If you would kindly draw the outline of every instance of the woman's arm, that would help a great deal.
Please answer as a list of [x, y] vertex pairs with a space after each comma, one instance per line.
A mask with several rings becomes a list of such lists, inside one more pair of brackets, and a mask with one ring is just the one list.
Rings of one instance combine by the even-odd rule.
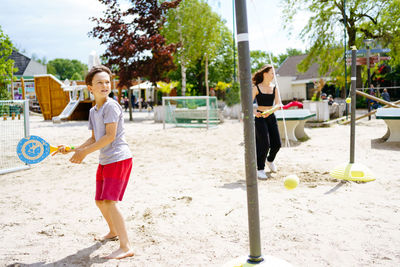
[[279, 92], [278, 87], [274, 87], [276, 88], [275, 95], [275, 105], [281, 104], [281, 101]]
[[[252, 90], [252, 103], [253, 103], [255, 98], [258, 93], [258, 91], [256, 85], [253, 85]], [[253, 104], [253, 112], [255, 116], [256, 118], [257, 116], [257, 118], [261, 116], [261, 113], [257, 111], [257, 107], [256, 106], [255, 108]]]

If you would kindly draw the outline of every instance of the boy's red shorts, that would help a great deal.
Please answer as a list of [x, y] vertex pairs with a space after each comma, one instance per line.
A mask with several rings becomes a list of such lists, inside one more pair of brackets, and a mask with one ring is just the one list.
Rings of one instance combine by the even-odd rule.
[[132, 158], [112, 163], [105, 165], [99, 165], [97, 170], [96, 179], [96, 191], [95, 200], [106, 200], [121, 201], [123, 197], [130, 175], [132, 168]]

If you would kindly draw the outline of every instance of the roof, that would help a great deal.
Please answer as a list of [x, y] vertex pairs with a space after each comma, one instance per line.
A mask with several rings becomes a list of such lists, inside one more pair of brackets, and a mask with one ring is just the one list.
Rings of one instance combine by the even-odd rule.
[[12, 53], [9, 58], [10, 59], [14, 60], [14, 67], [18, 67], [18, 71], [13, 74], [18, 75], [23, 75], [31, 59], [24, 55], [14, 50], [13, 49]]
[[299, 73], [297, 70], [297, 65], [308, 56], [305, 53], [304, 55], [292, 56], [288, 57], [281, 65], [277, 70], [277, 74], [280, 76], [288, 76], [297, 78], [295, 80], [317, 79], [321, 77], [319, 74], [318, 70], [319, 66], [317, 63], [313, 63], [308, 70], [304, 73]]

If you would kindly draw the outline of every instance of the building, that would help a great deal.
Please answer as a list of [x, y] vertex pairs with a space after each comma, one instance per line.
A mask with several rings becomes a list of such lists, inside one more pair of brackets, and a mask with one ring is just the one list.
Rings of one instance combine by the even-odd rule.
[[17, 51], [13, 50], [12, 55], [8, 58], [14, 60], [14, 67], [18, 68], [18, 71], [14, 73], [14, 75], [20, 78], [21, 76], [25, 77], [33, 77], [33, 75], [44, 74], [48, 73], [47, 72], [47, 66], [33, 60]]
[[34, 83], [34, 75], [41, 75], [47, 73], [47, 66], [35, 61], [28, 57], [17, 51], [13, 50], [9, 58], [14, 61], [14, 67], [19, 69], [14, 74], [16, 80], [13, 84], [9, 89], [12, 93], [13, 99], [22, 99], [22, 92], [21, 77], [25, 78], [24, 79], [24, 83], [26, 94], [27, 99], [36, 100], [35, 94]]
[[277, 70], [276, 73], [282, 100], [287, 101], [292, 99], [295, 97], [299, 99], [311, 99], [312, 95], [313, 95], [314, 83], [320, 80], [321, 78], [327, 81], [331, 79], [330, 77], [321, 77], [318, 72], [319, 67], [317, 63], [313, 63], [308, 70], [304, 73], [298, 73], [297, 68], [301, 61], [305, 59], [307, 55], [305, 53], [304, 55], [292, 56], [288, 57], [281, 65]]

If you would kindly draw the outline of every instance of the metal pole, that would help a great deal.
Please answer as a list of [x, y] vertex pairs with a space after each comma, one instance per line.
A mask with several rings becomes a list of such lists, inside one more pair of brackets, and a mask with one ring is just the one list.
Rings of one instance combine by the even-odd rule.
[[[366, 45], [367, 51], [367, 74], [368, 80], [367, 79], [368, 86], [366, 87], [371, 88], [371, 84], [370, 69], [370, 48], [369, 44]], [[368, 102], [368, 112], [372, 111], [371, 110], [371, 104], [372, 103]], [[368, 120], [371, 120], [371, 116], [368, 116]]]
[[235, 41], [235, 0], [232, 0], [233, 16], [233, 28], [232, 32], [233, 38], [233, 64], [234, 68], [233, 75], [233, 81], [236, 82], [236, 62], [235, 57], [236, 59]]
[[355, 129], [356, 97], [356, 72], [357, 74], [356, 65], [356, 53], [357, 51], [355, 46], [353, 46], [352, 49], [352, 55], [351, 76], [351, 123], [350, 144], [350, 163], [354, 163], [355, 143]]
[[366, 48], [367, 48], [367, 66], [368, 82], [368, 88], [372, 87], [371, 86], [371, 81], [370, 66], [370, 48], [369, 43]]
[[[344, 33], [344, 59], [345, 77], [345, 91], [346, 99], [348, 96], [347, 77], [347, 70], [346, 53], [347, 48], [346, 37], [346, 26], [347, 22], [346, 17], [346, 0], [344, 0], [343, 5], [343, 11]], [[348, 106], [346, 103], [346, 119], [347, 121], [348, 113]]]
[[210, 103], [209, 105], [210, 96], [207, 96], [206, 101], [206, 105], [207, 109], [206, 113], [207, 123], [207, 131], [209, 128], [209, 115]]
[[162, 98], [162, 108], [161, 113], [163, 121], [163, 129], [165, 129], [165, 124], [166, 116], [167, 110], [166, 112], [165, 100], [166, 99]]
[[235, 7], [237, 23], [236, 21], [238, 47], [239, 69], [242, 108], [244, 115], [243, 121], [244, 127], [245, 159], [246, 182], [248, 215], [249, 233], [250, 253], [248, 261], [258, 263], [264, 260], [263, 259], [261, 253], [260, 228], [257, 181], [256, 168], [255, 137], [254, 119], [252, 101], [252, 89], [251, 76], [250, 57], [248, 35], [247, 17], [246, 0], [235, 0], [236, 7]]
[[24, 133], [26, 139], [29, 135], [30, 137], [30, 128], [29, 107], [29, 99], [25, 99], [27, 100], [24, 100]]

